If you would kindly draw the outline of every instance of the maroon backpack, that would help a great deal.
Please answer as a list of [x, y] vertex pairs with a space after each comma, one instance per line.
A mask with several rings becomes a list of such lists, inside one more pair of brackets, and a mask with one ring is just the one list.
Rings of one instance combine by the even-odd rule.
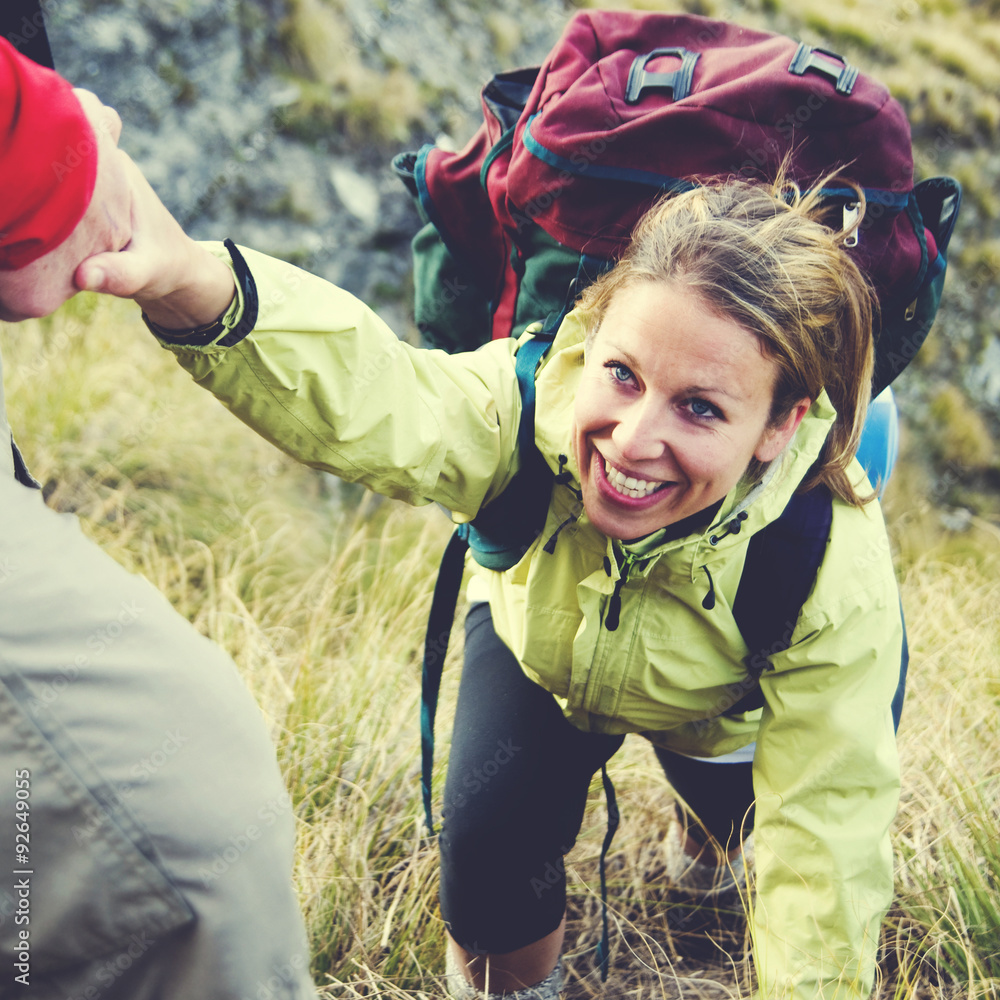
[[[864, 190], [869, 207], [851, 254], [873, 282], [881, 307], [875, 382], [875, 393], [894, 379], [923, 343], [938, 308], [946, 265], [944, 253], [958, 210], [961, 192], [953, 178], [934, 178], [914, 186], [910, 130], [904, 111], [884, 86], [830, 53], [778, 35], [692, 15], [620, 11], [582, 11], [574, 15], [542, 67], [497, 75], [483, 90], [484, 122], [465, 149], [454, 154], [431, 146], [397, 157], [393, 164], [414, 195], [426, 224], [414, 241], [417, 322], [430, 345], [469, 350], [492, 337], [517, 335], [530, 323], [566, 309], [581, 288], [620, 256], [638, 219], [663, 192], [690, 188], [697, 177], [772, 177], [787, 154], [792, 178], [804, 189], [837, 166]], [[855, 193], [846, 186], [825, 192], [847, 218], [854, 209]]]

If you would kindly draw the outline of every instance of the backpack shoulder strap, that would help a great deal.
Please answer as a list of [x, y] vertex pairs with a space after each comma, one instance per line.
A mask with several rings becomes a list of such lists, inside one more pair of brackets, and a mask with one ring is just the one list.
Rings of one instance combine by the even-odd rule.
[[425, 637], [421, 682], [421, 784], [426, 826], [430, 836], [435, 833], [432, 806], [432, 787], [434, 744], [434, 725], [442, 674], [464, 571], [465, 554], [469, 546], [467, 525], [461, 525], [453, 534], [446, 547], [435, 584]]
[[518, 445], [521, 467], [502, 494], [481, 510], [467, 527], [469, 546], [476, 561], [485, 568], [503, 570], [510, 568], [522, 557], [543, 527], [551, 491], [553, 474], [535, 445], [535, 376], [538, 365], [552, 343], [553, 334], [543, 331], [520, 346], [516, 356], [516, 372], [522, 405], [518, 434]]
[[742, 575], [733, 607], [734, 617], [750, 653], [746, 660], [748, 682], [753, 685], [746, 695], [724, 713], [728, 716], [737, 715], [763, 707], [764, 699], [759, 683], [760, 676], [769, 665], [769, 656], [788, 648], [802, 607], [813, 585], [827, 548], [832, 520], [832, 498], [826, 487], [817, 487], [806, 493], [794, 495], [780, 516], [751, 538]]
[[434, 746], [434, 725], [441, 678], [462, 582], [467, 550], [483, 567], [500, 570], [510, 568], [523, 556], [543, 527], [554, 476], [534, 444], [535, 378], [538, 365], [552, 343], [554, 334], [547, 328], [520, 346], [516, 355], [515, 368], [522, 404], [518, 433], [521, 468], [501, 495], [481, 511], [473, 521], [459, 526], [446, 547], [435, 585], [425, 638], [422, 672], [421, 713], [422, 791], [426, 825], [430, 835], [435, 832], [431, 802]]

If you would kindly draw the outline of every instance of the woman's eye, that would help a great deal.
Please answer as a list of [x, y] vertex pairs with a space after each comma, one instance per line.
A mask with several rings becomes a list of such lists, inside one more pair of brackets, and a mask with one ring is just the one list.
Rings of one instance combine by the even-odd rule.
[[691, 399], [688, 404], [692, 413], [699, 418], [710, 418], [721, 419], [723, 415], [720, 409], [704, 399]]
[[634, 380], [634, 376], [630, 369], [623, 364], [611, 361], [604, 366], [611, 372], [613, 377], [617, 382], [626, 383], [630, 382]]

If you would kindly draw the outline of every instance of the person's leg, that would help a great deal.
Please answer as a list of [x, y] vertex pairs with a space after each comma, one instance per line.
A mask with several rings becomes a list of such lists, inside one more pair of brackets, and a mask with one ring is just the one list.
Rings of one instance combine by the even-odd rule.
[[752, 831], [754, 819], [754, 797], [751, 761], [730, 762], [724, 761], [717, 762], [687, 757], [659, 747], [653, 748], [671, 786], [701, 823], [704, 829], [687, 824], [685, 850], [693, 859], [706, 851], [722, 861], [724, 856], [731, 860], [739, 854], [742, 843]]
[[[292, 810], [259, 709], [227, 656], [186, 622], [151, 585], [126, 571], [84, 537], [75, 518], [48, 510], [38, 494], [2, 476], [0, 483], [0, 759], [0, 842], [12, 846], [18, 818], [31, 830], [19, 868], [31, 874], [13, 874], [10, 853], [0, 885], [0, 955], [7, 970], [26, 952], [32, 1000], [100, 995], [101, 1000], [167, 1000], [307, 997], [313, 995], [304, 927], [291, 884], [294, 827]], [[29, 949], [24, 949], [15, 918], [20, 906], [29, 918]]]
[[559, 963], [565, 934], [565, 917], [556, 929], [537, 941], [508, 953], [474, 954], [466, 950], [449, 935], [447, 945], [446, 969], [452, 996], [460, 1000], [482, 996], [478, 991], [482, 988], [490, 998], [500, 994], [518, 998], [525, 995], [532, 1000], [550, 1000], [557, 996], [561, 981], [561, 968]]
[[552, 973], [561, 950], [565, 901], [564, 854], [573, 846], [582, 821], [591, 776], [616, 752], [624, 738], [583, 733], [568, 723], [551, 695], [525, 677], [516, 659], [496, 636], [488, 606], [479, 604], [467, 615], [465, 657], [445, 788], [441, 837], [441, 908], [451, 936], [452, 960], [478, 988], [495, 992], [517, 990], [537, 984]]

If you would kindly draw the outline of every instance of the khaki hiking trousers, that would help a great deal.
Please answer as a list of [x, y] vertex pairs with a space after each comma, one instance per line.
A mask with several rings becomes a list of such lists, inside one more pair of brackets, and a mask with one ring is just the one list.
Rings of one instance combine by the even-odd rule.
[[260, 712], [228, 656], [189, 625], [150, 584], [126, 571], [84, 536], [75, 518], [45, 508], [40, 493], [0, 473], [0, 998], [47, 1000], [289, 1000], [313, 996], [305, 934], [292, 885], [293, 813]]

